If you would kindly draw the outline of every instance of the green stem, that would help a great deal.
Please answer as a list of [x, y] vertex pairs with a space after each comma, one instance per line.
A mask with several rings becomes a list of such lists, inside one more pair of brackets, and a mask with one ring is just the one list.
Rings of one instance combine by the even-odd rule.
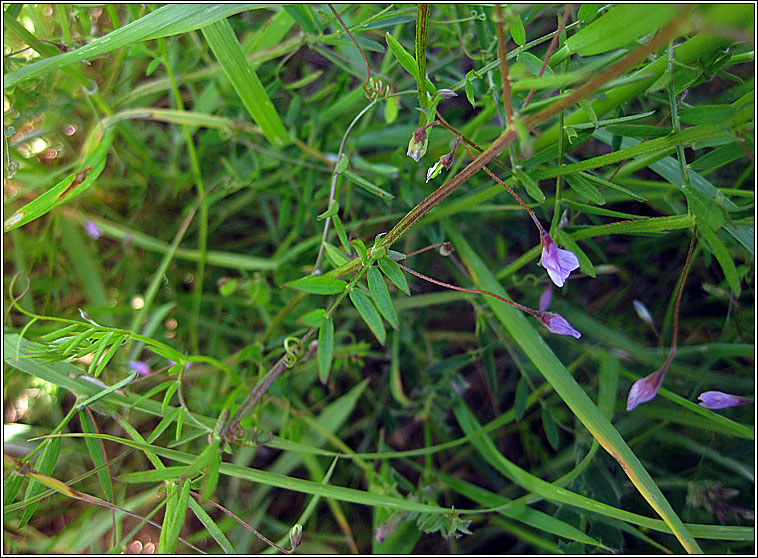
[[424, 112], [429, 106], [429, 101], [426, 89], [426, 53], [427, 31], [428, 18], [430, 7], [428, 4], [419, 4], [417, 12], [416, 39], [417, 84], [419, 103], [422, 113], [419, 118], [419, 126], [423, 126], [426, 122], [427, 116]]
[[[560, 204], [563, 175], [556, 176], [555, 197], [554, 210], [550, 230], [552, 233], [559, 224], [561, 206]], [[559, 116], [559, 125], [561, 132], [558, 141], [558, 161], [556, 166], [559, 168], [563, 165], [563, 161], [565, 149], [565, 131], [564, 127], [565, 113], [561, 112]], [[568, 58], [562, 62], [561, 72], [564, 73], [568, 70]], [[561, 87], [561, 93], [564, 92], [565, 87]]]
[[511, 128], [513, 124], [513, 112], [512, 99], [507, 61], [507, 48], [506, 44], [504, 20], [501, 5], [497, 4], [495, 7], [497, 36], [498, 40], [498, 56], [500, 67], [503, 97], [507, 123], [507, 128]]
[[[680, 121], [678, 115], [678, 105], [676, 99], [676, 93], [675, 89], [673, 68], [674, 56], [673, 42], [669, 42], [668, 49], [668, 66], [667, 70], [669, 74], [668, 94], [671, 113], [672, 125], [675, 134], [681, 131]], [[685, 153], [681, 143], [676, 146], [677, 157], [680, 167], [683, 184], [689, 187], [691, 186], [690, 179], [686, 163]]]
[[[338, 177], [340, 173], [338, 170], [339, 164], [344, 153], [345, 144], [350, 133], [353, 128], [362, 116], [367, 113], [369, 109], [373, 107], [378, 97], [368, 104], [353, 120], [348, 127], [342, 139], [336, 161], [332, 179], [329, 201], [327, 205], [328, 210], [335, 198]], [[325, 221], [324, 230], [319, 250], [314, 268], [314, 272], [318, 271], [327, 237], [332, 218], [330, 215]]]

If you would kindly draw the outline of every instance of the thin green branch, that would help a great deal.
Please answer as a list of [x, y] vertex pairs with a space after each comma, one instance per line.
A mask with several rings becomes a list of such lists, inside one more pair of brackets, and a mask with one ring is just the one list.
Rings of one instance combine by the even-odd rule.
[[428, 17], [430, 9], [430, 5], [426, 4], [419, 4], [417, 11], [416, 40], [416, 52], [417, 72], [416, 76], [419, 101], [419, 105], [422, 110], [422, 113], [419, 118], [419, 126], [423, 126], [426, 122], [427, 116], [425, 113], [429, 106], [429, 100], [426, 89], [426, 52]]
[[504, 25], [505, 21], [503, 17], [502, 6], [498, 3], [495, 7], [497, 36], [498, 40], [498, 57], [500, 68], [502, 86], [503, 100], [506, 114], [507, 128], [513, 127], [513, 107], [507, 60], [507, 48]]

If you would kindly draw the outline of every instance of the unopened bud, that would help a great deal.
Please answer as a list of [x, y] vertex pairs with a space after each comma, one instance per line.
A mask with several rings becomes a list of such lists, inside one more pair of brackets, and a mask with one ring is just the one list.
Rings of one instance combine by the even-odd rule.
[[289, 536], [290, 542], [292, 550], [293, 550], [299, 546], [302, 540], [302, 525], [296, 524], [290, 529]]
[[451, 98], [457, 96], [456, 92], [450, 89], [440, 89], [436, 92], [440, 95], [439, 96], [445, 99]]
[[428, 169], [426, 181], [427, 182], [432, 179], [437, 177], [441, 173], [442, 169], [449, 170], [452, 164], [453, 160], [453, 153], [451, 152], [446, 155], [442, 156], [433, 166]]
[[437, 177], [441, 172], [443, 167], [441, 160], [436, 162], [433, 166], [429, 168], [427, 173], [426, 180], [427, 183], [432, 179]]
[[453, 152], [452, 152], [440, 158], [439, 163], [446, 169], [444, 170], [449, 170], [452, 164], [453, 160]]
[[421, 128], [414, 131], [413, 135], [408, 147], [407, 155], [412, 158], [417, 162], [419, 161], [422, 156], [426, 153], [428, 142], [427, 134], [425, 129]]

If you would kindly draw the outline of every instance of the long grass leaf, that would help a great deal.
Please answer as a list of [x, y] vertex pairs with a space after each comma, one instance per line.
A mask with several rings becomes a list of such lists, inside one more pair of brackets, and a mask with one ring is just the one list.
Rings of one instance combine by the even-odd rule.
[[[94, 465], [98, 469], [98, 477], [105, 494], [107, 500], [113, 502], [113, 488], [109, 470], [105, 467], [106, 457], [103, 447], [98, 439], [92, 438], [86, 438], [85, 442]], [[94, 434], [98, 433], [97, 428], [92, 417], [86, 409], [79, 412], [79, 417], [83, 432]]]
[[223, 67], [226, 75], [252, 118], [259, 126], [269, 141], [275, 145], [283, 146], [291, 143], [292, 141], [267, 92], [254, 70], [247, 60], [244, 52], [228, 20], [222, 19], [203, 28], [202, 32], [212, 51]]
[[91, 187], [104, 169], [106, 164], [106, 160], [115, 132], [115, 127], [107, 130], [94, 151], [86, 157], [83, 163], [77, 167], [77, 171], [68, 175], [54, 186], [15, 212], [4, 221], [4, 231], [8, 232], [24, 225], [46, 214], [56, 207], [63, 204], [82, 193]]
[[89, 59], [138, 42], [184, 33], [200, 28], [229, 16], [246, 10], [267, 7], [263, 4], [175, 4], [164, 6], [77, 49], [50, 58], [46, 58], [9, 73], [5, 77], [5, 88], [9, 87], [21, 81], [43, 73], [48, 73], [69, 65]]

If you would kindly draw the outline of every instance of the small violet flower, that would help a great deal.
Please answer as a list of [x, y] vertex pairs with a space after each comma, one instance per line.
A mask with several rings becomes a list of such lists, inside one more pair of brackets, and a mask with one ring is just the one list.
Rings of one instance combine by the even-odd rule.
[[701, 393], [698, 398], [700, 402], [699, 405], [709, 409], [720, 409], [733, 406], [737, 406], [752, 403], [754, 400], [744, 397], [736, 396], [717, 391], [706, 391], [708, 392]]
[[408, 147], [407, 155], [412, 158], [417, 162], [419, 161], [422, 156], [426, 153], [428, 144], [428, 139], [426, 131], [424, 128], [420, 128], [414, 131], [413, 135]]
[[552, 285], [548, 284], [547, 288], [543, 292], [539, 300], [538, 307], [540, 311], [544, 312], [548, 308], [551, 301], [552, 295]]
[[666, 368], [656, 372], [638, 380], [633, 384], [628, 394], [627, 407], [627, 411], [630, 411], [640, 404], [651, 400], [656, 396], [665, 376]]
[[566, 279], [573, 270], [579, 268], [579, 261], [575, 254], [568, 250], [558, 248], [554, 241], [546, 231], [541, 230], [542, 255], [540, 264], [546, 269], [551, 279], [557, 287], [562, 287]]
[[93, 221], [87, 221], [85, 225], [85, 229], [87, 234], [91, 237], [96, 240], [100, 238], [102, 234], [101, 230], [97, 226]]
[[129, 361], [129, 365], [131, 369], [136, 370], [140, 376], [145, 376], [149, 375], [151, 371], [149, 366], [145, 362], [139, 361]]
[[565, 318], [557, 314], [543, 311], [537, 311], [534, 315], [547, 329], [553, 333], [572, 336], [578, 339], [581, 337], [581, 333], [572, 327]]

